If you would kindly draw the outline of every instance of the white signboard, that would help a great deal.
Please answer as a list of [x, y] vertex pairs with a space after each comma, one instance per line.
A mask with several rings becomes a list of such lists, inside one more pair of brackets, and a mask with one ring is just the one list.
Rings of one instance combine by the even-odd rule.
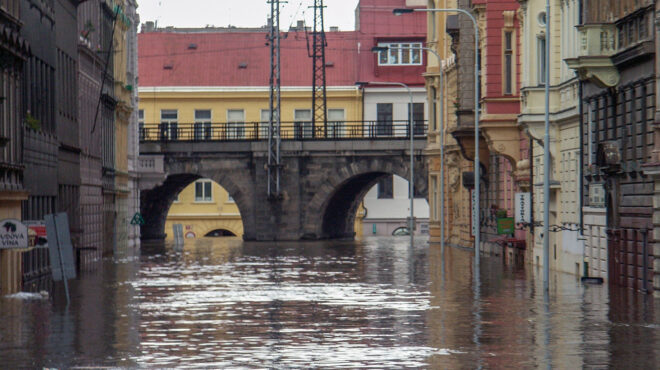
[[15, 219], [6, 219], [0, 221], [0, 249], [20, 249], [28, 247], [28, 228], [22, 223]]
[[524, 193], [515, 193], [515, 223], [531, 223], [531, 197], [529, 192]]
[[472, 236], [476, 236], [476, 230], [478, 222], [478, 211], [476, 208], [476, 201], [475, 192], [473, 188], [471, 191], [470, 189], [471, 195], [471, 232]]

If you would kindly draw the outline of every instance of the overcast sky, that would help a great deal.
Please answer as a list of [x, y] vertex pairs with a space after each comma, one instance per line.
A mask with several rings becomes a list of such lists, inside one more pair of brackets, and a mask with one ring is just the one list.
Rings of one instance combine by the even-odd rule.
[[[159, 27], [173, 26], [178, 27], [202, 27], [209, 25], [224, 27], [231, 25], [239, 27], [259, 27], [265, 25], [270, 14], [270, 4], [265, 0], [138, 0], [138, 11], [141, 23], [148, 21], [157, 21]], [[325, 28], [332, 26], [338, 26], [342, 31], [354, 30], [354, 11], [359, 0], [325, 0], [324, 4], [326, 7], [324, 15]], [[288, 0], [287, 4], [281, 1], [281, 11], [280, 22], [282, 30], [286, 30], [298, 20], [305, 20], [310, 28], [313, 24], [313, 9], [308, 8], [314, 4], [314, 0]]]

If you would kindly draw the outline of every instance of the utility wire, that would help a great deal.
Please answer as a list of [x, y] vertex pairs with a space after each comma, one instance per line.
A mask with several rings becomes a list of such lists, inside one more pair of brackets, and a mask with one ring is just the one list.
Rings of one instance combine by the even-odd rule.
[[114, 34], [116, 26], [118, 15], [120, 9], [119, 6], [116, 6], [113, 21], [112, 31], [110, 37], [106, 58], [104, 70], [102, 77], [102, 81], [93, 124], [91, 131], [91, 133], [94, 133], [97, 125], [99, 111], [103, 95], [103, 91], [105, 86], [106, 77], [108, 70], [110, 58], [113, 54]]

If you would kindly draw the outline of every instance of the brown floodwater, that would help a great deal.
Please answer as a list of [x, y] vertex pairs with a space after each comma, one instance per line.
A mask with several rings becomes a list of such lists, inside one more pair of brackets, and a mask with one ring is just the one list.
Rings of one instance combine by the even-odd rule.
[[500, 258], [483, 256], [476, 280], [471, 250], [448, 248], [443, 252], [419, 238], [411, 249], [409, 237], [371, 238], [355, 242], [245, 243], [237, 239], [213, 238], [187, 242], [184, 247], [143, 248], [141, 255], [104, 260], [96, 271], [83, 273], [70, 284], [71, 303], [67, 308], [60, 283], [46, 297], [25, 294], [0, 298], [0, 367], [61, 368], [108, 366], [112, 367], [311, 368], [660, 368], [660, 301], [647, 295], [609, 288], [605, 285], [582, 285], [576, 276], [551, 273], [551, 291], [545, 296], [539, 270], [529, 265], [525, 268], [504, 266]]

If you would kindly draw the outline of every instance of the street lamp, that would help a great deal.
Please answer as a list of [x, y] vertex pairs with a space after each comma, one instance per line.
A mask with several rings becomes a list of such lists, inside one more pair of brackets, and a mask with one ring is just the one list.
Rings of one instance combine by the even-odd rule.
[[371, 49], [372, 52], [386, 52], [389, 50], [405, 50], [422, 49], [434, 55], [437, 59], [439, 68], [440, 68], [439, 75], [440, 103], [440, 113], [439, 115], [441, 124], [439, 126], [436, 121], [436, 127], [440, 127], [440, 142], [441, 140], [440, 149], [441, 149], [440, 154], [440, 192], [441, 196], [440, 203], [440, 219], [441, 229], [440, 233], [441, 243], [441, 251], [444, 251], [445, 242], [444, 231], [445, 226], [444, 201], [445, 192], [444, 189], [444, 146], [445, 142], [444, 135], [444, 113], [443, 82], [442, 59], [438, 53], [433, 49], [426, 47], [406, 47], [408, 48], [400, 47], [376, 46]]
[[550, 174], [551, 168], [549, 128], [549, 95], [550, 73], [550, 5], [549, 0], [546, 0], [546, 14], [545, 19], [546, 25], [545, 29], [546, 33], [545, 52], [545, 101], [544, 134], [544, 214], [543, 237], [543, 253], [544, 263], [543, 267], [544, 281], [544, 289], [546, 293], [549, 292], [549, 218], [550, 186]]
[[414, 216], [414, 138], [413, 111], [413, 96], [411, 90], [407, 84], [399, 82], [389, 82], [356, 82], [355, 84], [359, 86], [374, 85], [383, 86], [396, 85], [404, 87], [408, 92], [410, 101], [409, 112], [409, 124], [410, 146], [410, 172], [409, 187], [410, 209], [410, 215], [408, 225], [411, 238], [411, 248], [414, 237], [414, 223], [415, 225]]
[[474, 98], [475, 142], [474, 168], [475, 186], [475, 201], [472, 221], [475, 229], [475, 264], [478, 268], [480, 264], [480, 222], [479, 211], [480, 207], [479, 203], [480, 199], [480, 176], [479, 143], [479, 78], [478, 80], [479, 68], [478, 52], [479, 36], [478, 23], [472, 14], [463, 9], [455, 8], [434, 8], [424, 9], [402, 8], [393, 9], [393, 14], [397, 16], [417, 12], [456, 12], [464, 14], [469, 17], [473, 24], [475, 34], [474, 41], [475, 47], [474, 70]]

